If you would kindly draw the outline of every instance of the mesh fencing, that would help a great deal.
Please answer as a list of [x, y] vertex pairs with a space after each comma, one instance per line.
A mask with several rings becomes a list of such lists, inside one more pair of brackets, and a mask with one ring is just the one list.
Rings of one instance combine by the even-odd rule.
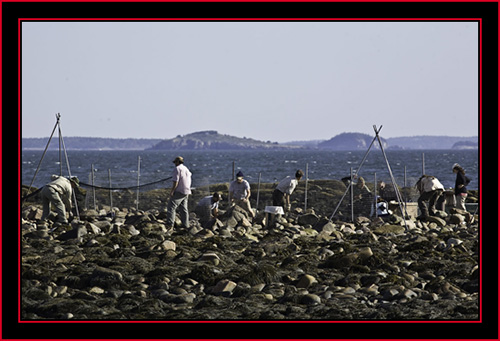
[[[375, 184], [375, 178], [364, 175], [366, 189], [363, 191], [358, 188], [355, 181], [351, 197], [351, 191], [347, 189], [346, 182], [341, 180], [308, 180], [302, 179], [291, 196], [292, 210], [298, 209], [304, 211], [311, 208], [317, 214], [328, 217], [332, 215], [336, 209], [335, 216], [349, 220], [352, 214], [355, 217], [360, 216], [373, 217], [376, 213], [377, 202], [385, 202], [390, 203], [393, 210], [398, 211], [398, 201], [390, 177], [378, 177]], [[119, 187], [104, 174], [95, 175], [89, 174], [87, 181], [80, 180], [80, 187], [75, 191], [79, 211], [92, 210], [111, 212], [115, 209], [131, 211], [165, 210], [168, 204], [170, 190], [172, 186], [171, 177], [142, 184], [129, 174], [117, 174], [112, 177], [118, 179]], [[227, 201], [230, 181], [225, 183], [209, 184], [194, 188], [188, 202], [189, 211], [194, 213], [197, 203], [204, 197], [219, 191], [223, 198], [219, 205], [220, 209], [228, 209], [229, 205]], [[268, 206], [273, 206], [272, 195], [277, 183], [251, 183], [251, 195], [250, 199], [251, 207], [261, 212]], [[415, 185], [419, 178], [395, 178], [403, 203], [416, 203], [419, 195]], [[23, 205], [43, 203], [40, 195], [34, 187], [30, 195], [23, 201]], [[22, 197], [26, 196], [28, 188], [24, 185]]]

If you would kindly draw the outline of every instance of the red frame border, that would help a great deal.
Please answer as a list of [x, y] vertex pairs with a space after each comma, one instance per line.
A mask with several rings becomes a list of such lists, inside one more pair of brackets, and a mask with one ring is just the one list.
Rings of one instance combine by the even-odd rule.
[[[21, 150], [21, 59], [21, 27], [23, 22], [36, 21], [77, 21], [88, 22], [93, 21], [97, 22], [110, 21], [173, 21], [177, 22], [194, 21], [264, 21], [373, 21], [467, 21], [478, 22], [479, 26], [478, 34], [479, 64], [479, 99], [479, 166], [482, 171], [482, 147], [481, 143], [482, 129], [482, 42], [482, 18], [476, 18], [385, 18], [263, 18], [141, 18], [50, 18], [18, 18], [18, 25], [18, 134], [19, 138], [18, 149], [18, 188], [21, 188], [21, 164], [20, 160]], [[17, 318], [19, 323], [123, 323], [261, 323], [265, 322], [272, 323], [399, 323], [483, 323], [482, 281], [483, 277], [482, 260], [482, 220], [480, 219], [479, 232], [479, 274], [480, 278], [479, 297], [479, 320], [423, 321], [416, 320], [388, 321], [373, 320], [369, 321], [360, 320], [346, 321], [338, 321], [332, 320], [318, 321], [288, 320], [284, 321], [220, 320], [211, 321], [201, 320], [160, 321], [138, 320], [113, 320], [109, 321], [81, 320], [75, 321], [55, 320], [27, 321], [21, 320], [21, 245], [20, 238], [18, 242], [18, 311]], [[479, 212], [482, 213], [482, 180], [480, 176], [479, 181]], [[208, 2], [208, 0], [180, 0], [180, 2]], [[252, 2], [266, 2], [266, 0], [252, 0]], [[19, 236], [21, 232], [20, 220], [18, 224]], [[31, 1], [18, 1], [21, 2], [44, 2], [37, 0]], [[88, 2], [101, 2], [98, 0], [84, 0]], [[220, 0], [216, 2], [235, 2], [228, 0]], [[56, 0], [52, 2], [68, 2], [63, 0]], [[320, 0], [317, 2], [332, 2], [328, 0]], [[108, 0], [112, 2], [123, 2], [119, 0]], [[160, 0], [154, 0], [150, 2], [164, 2]], [[280, 2], [290, 2], [286, 0], [276, 0]], [[347, 0], [347, 2], [359, 2], [361, 1]], [[458, 2], [451, 0], [446, 0], [443, 2]], [[21, 206], [19, 205], [19, 217], [21, 214]], [[19, 202], [21, 202], [21, 195], [19, 191]], [[134, 2], [134, 0], [126, 0], [125, 2]], [[292, 0], [292, 2], [299, 2], [302, 0]], [[395, 0], [385, 2], [401, 2]], [[460, 2], [469, 2], [466, 0], [460, 0]], [[374, 2], [368, 0], [360, 2]], [[500, 216], [498, 221], [500, 227]], [[430, 0], [424, 2], [434, 2]], [[2, 186], [0, 181], [0, 191]]]

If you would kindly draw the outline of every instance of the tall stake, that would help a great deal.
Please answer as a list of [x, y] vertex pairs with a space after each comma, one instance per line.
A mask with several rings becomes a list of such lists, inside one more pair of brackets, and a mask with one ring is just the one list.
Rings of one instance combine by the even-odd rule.
[[422, 153], [422, 175], [425, 175], [425, 155], [426, 154]]
[[108, 169], [109, 188], [110, 206], [110, 211], [112, 211], [113, 206], [112, 189], [111, 173], [111, 169]]
[[374, 209], [375, 217], [378, 217], [377, 208], [377, 175], [375, 171], [374, 176]]
[[305, 174], [306, 178], [305, 187], [305, 202], [304, 211], [308, 210], [307, 209], [308, 191], [308, 163], [306, 163], [306, 170]]
[[[347, 194], [352, 186], [352, 182], [350, 182], [335, 209], [331, 216], [330, 215], [329, 221], [331, 221], [335, 215], [344, 199]], [[377, 137], [375, 136], [372, 140], [359, 166], [356, 171], [354, 176], [356, 177], [364, 163]], [[377, 132], [383, 127], [381, 126]], [[375, 127], [374, 125], [374, 129], [376, 129]]]
[[350, 171], [350, 181], [351, 185], [350, 187], [351, 205], [351, 221], [354, 222], [354, 209], [353, 205], [354, 199], [354, 193], [353, 188], [354, 190], [352, 183], [353, 185], [353, 171], [351, 166]]
[[141, 159], [140, 155], [139, 157], [138, 155], [138, 163], [137, 180], [137, 187], [136, 204], [136, 210], [140, 209], [139, 208], [139, 195], [140, 177]]
[[91, 182], [92, 186], [93, 200], [93, 207], [95, 211], [96, 209], [96, 200], [95, 183], [94, 184], [95, 177], [94, 168], [94, 164], [91, 164]]
[[31, 182], [27, 193], [25, 197], [26, 199], [29, 194], [30, 194], [32, 186], [35, 180], [40, 168], [42, 162], [45, 156], [49, 146], [52, 138], [57, 127], [59, 126], [60, 114], [56, 114], [56, 124], [55, 124], [51, 134], [45, 148], [41, 158], [39, 162], [33, 178]]
[[256, 207], [256, 211], [258, 211], [259, 202], [260, 194], [261, 177], [261, 173], [259, 171], [258, 184], [257, 194]]
[[405, 164], [404, 169], [404, 200], [405, 212], [407, 208], [407, 191], [408, 193], [407, 186], [407, 168]]
[[[58, 124], [59, 142], [59, 156], [60, 172], [60, 176], [63, 176], [62, 156], [62, 137], [60, 125]], [[60, 114], [59, 115], [60, 117]]]
[[379, 132], [382, 127], [382, 125], [378, 131], [377, 130], [375, 125], [374, 128], [376, 135], [376, 137], [378, 141], [388, 169], [390, 176], [398, 202], [402, 217], [403, 217], [403, 221], [405, 225], [405, 229], [408, 230], [408, 227], [406, 221], [406, 217], [407, 215], [406, 210], [403, 210], [402, 203], [402, 199], [401, 195], [399, 191], [388, 160], [382, 143], [379, 136]]
[[[60, 141], [61, 141], [64, 152], [66, 163], [68, 174], [69, 178], [73, 177], [72, 176], [69, 161], [63, 137], [60, 130], [59, 131], [60, 135]], [[77, 200], [76, 193], [74, 190], [72, 192], [75, 205], [75, 209], [78, 221], [80, 218]], [[59, 128], [60, 129], [60, 123], [59, 124]], [[59, 114], [58, 114], [59, 116], [61, 115]]]

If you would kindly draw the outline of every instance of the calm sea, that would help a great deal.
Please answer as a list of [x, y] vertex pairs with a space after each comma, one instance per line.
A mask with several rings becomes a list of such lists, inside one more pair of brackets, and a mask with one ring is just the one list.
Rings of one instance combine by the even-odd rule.
[[[309, 150], [277, 151], [94, 151], [76, 151], [67, 151], [71, 174], [79, 177], [82, 182], [90, 183], [92, 164], [94, 168], [94, 180], [96, 185], [109, 187], [109, 174], [111, 173], [112, 187], [123, 187], [136, 186], [138, 179], [139, 157], [140, 161], [139, 181], [142, 185], [169, 177], [174, 166], [172, 160], [179, 154], [184, 157], [186, 166], [193, 172], [193, 187], [201, 186], [229, 181], [233, 174], [233, 162], [236, 173], [241, 170], [250, 183], [257, 183], [260, 175], [262, 182], [276, 182], [288, 175], [293, 175], [298, 168], [305, 171], [308, 164], [309, 180], [330, 179], [339, 179], [349, 175], [351, 166], [355, 172], [367, 151], [356, 151], [350, 152]], [[467, 176], [472, 179], [468, 189], [479, 189], [479, 155], [477, 150], [457, 150], [401, 151], [385, 151], [397, 184], [403, 186], [406, 173], [407, 186], [413, 186], [422, 173], [422, 158], [425, 158], [425, 173], [438, 177], [446, 188], [453, 187], [456, 175], [452, 173], [452, 165], [459, 162], [466, 170]], [[381, 151], [372, 149], [359, 172], [368, 182], [373, 182], [375, 172], [378, 181], [391, 181], [385, 160]], [[38, 188], [50, 181], [51, 174], [60, 174], [59, 151], [47, 151], [33, 185]], [[33, 179], [43, 151], [22, 151], [22, 184], [29, 185]], [[63, 174], [68, 175], [66, 162], [63, 154]]]

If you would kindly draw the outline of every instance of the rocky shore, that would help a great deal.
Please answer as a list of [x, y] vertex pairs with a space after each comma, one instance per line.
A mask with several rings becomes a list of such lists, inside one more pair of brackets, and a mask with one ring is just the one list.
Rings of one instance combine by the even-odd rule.
[[[42, 207], [36, 198], [23, 206], [21, 221], [21, 320], [319, 320], [336, 321], [359, 320], [477, 320], [479, 316], [479, 234], [478, 214], [472, 223], [470, 213], [453, 209], [424, 223], [411, 217], [405, 221], [398, 215], [383, 219], [358, 216], [354, 222], [342, 215], [329, 221], [335, 199], [346, 189], [340, 181], [318, 181], [310, 184], [308, 209], [304, 212], [299, 189], [293, 196], [292, 212], [285, 217], [267, 217], [261, 209], [253, 222], [241, 208], [222, 206], [224, 212], [213, 229], [201, 228], [195, 213], [191, 213], [191, 226], [187, 229], [176, 227], [172, 233], [166, 230], [165, 190], [156, 190], [143, 194], [142, 206], [151, 208], [138, 211], [130, 207], [101, 207], [80, 212], [80, 220], [75, 219], [67, 226], [39, 222]], [[227, 183], [196, 191], [190, 201], [191, 211], [199, 198], [214, 190], [225, 191]], [[259, 194], [261, 203], [269, 202], [273, 184], [263, 184]]]

